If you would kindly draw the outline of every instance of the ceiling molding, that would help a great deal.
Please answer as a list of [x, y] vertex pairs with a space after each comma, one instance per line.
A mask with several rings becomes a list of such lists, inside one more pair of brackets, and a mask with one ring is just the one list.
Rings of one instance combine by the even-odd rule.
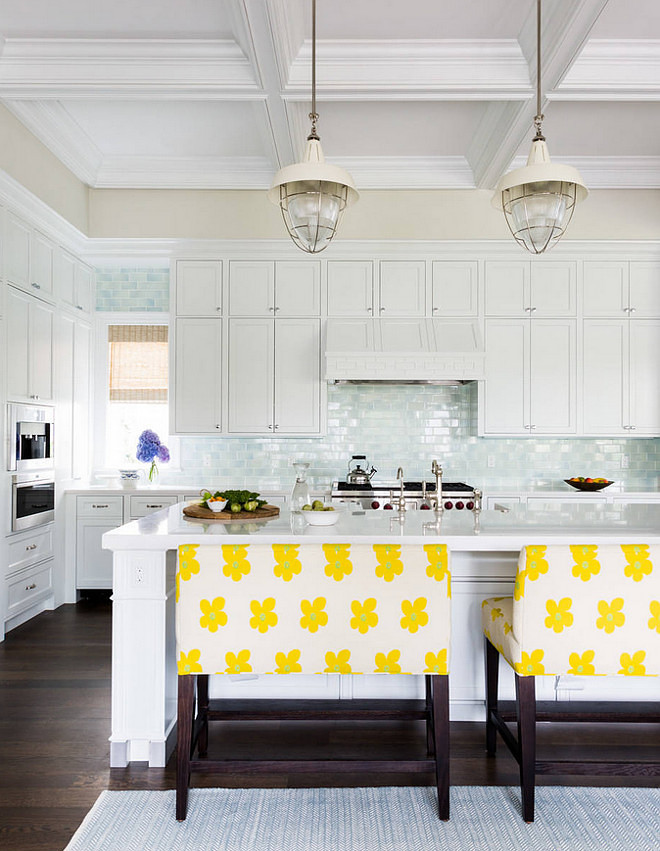
[[616, 100], [631, 101], [660, 100], [660, 40], [598, 40], [592, 39], [585, 46], [579, 57], [556, 89], [547, 95], [550, 100]]
[[[517, 42], [513, 40], [325, 40], [317, 42], [317, 96], [324, 100], [374, 99], [383, 100], [418, 99], [452, 99], [527, 99], [532, 93], [527, 64]], [[311, 87], [311, 41], [305, 41], [291, 65], [283, 97], [292, 100], [304, 98], [309, 99]]]
[[7, 39], [0, 57], [0, 95], [4, 98], [87, 98], [165, 98], [181, 97], [203, 99], [245, 99], [264, 97], [255, 77], [252, 65], [236, 42], [226, 40], [54, 39]]
[[289, 77], [290, 69], [305, 39], [303, 16], [291, 14], [290, 4], [285, 0], [266, 0], [268, 14], [281, 87], [284, 87]]
[[[512, 105], [491, 103], [474, 137], [468, 152], [468, 159], [474, 172], [476, 185], [480, 188], [494, 187], [531, 130], [537, 105], [533, 99]], [[544, 92], [557, 88], [574, 63], [592, 28], [608, 0], [557, 0], [543, 19], [542, 40], [542, 64], [541, 73]], [[536, 4], [530, 4], [530, 10], [521, 28], [519, 40], [522, 51], [529, 63], [529, 77], [536, 86]]]
[[352, 177], [359, 190], [369, 189], [474, 189], [474, 180], [472, 171], [466, 159], [460, 156], [432, 157], [376, 157], [337, 157], [332, 159], [332, 164], [344, 168]]
[[273, 174], [272, 164], [268, 159], [256, 157], [125, 157], [116, 156], [104, 159], [96, 177], [94, 188], [134, 188], [138, 189], [153, 188], [180, 189], [265, 189], [271, 185]]
[[91, 139], [58, 101], [46, 100], [8, 100], [5, 105], [59, 160], [83, 182], [94, 187], [103, 159], [103, 154]]
[[[558, 157], [552, 156], [553, 163], [570, 165], [578, 170], [589, 189], [660, 189], [660, 156], [648, 156], [644, 157], [630, 156], [604, 157]], [[516, 157], [511, 164], [511, 169], [525, 166], [526, 157]]]

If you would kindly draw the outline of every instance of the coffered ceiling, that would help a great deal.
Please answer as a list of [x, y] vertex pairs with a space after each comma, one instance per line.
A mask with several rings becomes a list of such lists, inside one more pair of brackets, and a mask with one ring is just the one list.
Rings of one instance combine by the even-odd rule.
[[[308, 130], [311, 69], [311, 0], [2, 0], [0, 7], [0, 100], [77, 176], [92, 187], [267, 188], [276, 169], [299, 158]], [[358, 188], [491, 188], [512, 163], [521, 164], [528, 151], [535, 105], [535, 0], [317, 0], [317, 49], [319, 130], [327, 159], [351, 171]], [[660, 4], [655, 0], [544, 0], [543, 45], [544, 127], [553, 159], [577, 165], [590, 188], [660, 187]]]

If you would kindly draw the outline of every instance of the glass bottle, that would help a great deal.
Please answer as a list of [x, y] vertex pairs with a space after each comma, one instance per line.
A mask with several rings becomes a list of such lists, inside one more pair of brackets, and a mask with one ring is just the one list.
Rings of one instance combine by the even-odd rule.
[[290, 508], [292, 512], [298, 512], [302, 510], [303, 505], [310, 504], [310, 495], [306, 475], [310, 464], [307, 462], [301, 462], [295, 461], [292, 465], [296, 471], [296, 480], [291, 494], [290, 503]]

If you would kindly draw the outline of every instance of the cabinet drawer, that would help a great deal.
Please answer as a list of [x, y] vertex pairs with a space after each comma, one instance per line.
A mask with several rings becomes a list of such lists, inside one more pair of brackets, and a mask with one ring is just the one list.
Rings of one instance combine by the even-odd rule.
[[44, 529], [23, 534], [10, 539], [8, 545], [8, 562], [7, 575], [10, 575], [23, 568], [52, 556], [53, 552], [53, 530], [51, 526]]
[[95, 517], [106, 516], [115, 518], [121, 521], [123, 516], [123, 496], [107, 496], [99, 495], [97, 496], [79, 496], [76, 498], [77, 516], [82, 517]]
[[46, 562], [20, 572], [8, 582], [8, 606], [7, 615], [8, 619], [28, 608], [34, 603], [48, 595], [52, 590], [52, 572], [53, 560]]
[[176, 504], [178, 500], [176, 495], [158, 496], [131, 496], [129, 499], [129, 515], [130, 519], [137, 519]]

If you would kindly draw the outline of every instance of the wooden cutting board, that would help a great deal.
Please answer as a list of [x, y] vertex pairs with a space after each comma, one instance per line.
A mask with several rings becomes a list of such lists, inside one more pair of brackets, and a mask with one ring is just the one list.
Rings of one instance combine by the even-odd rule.
[[279, 507], [267, 504], [252, 512], [242, 511], [238, 513], [232, 513], [225, 511], [217, 513], [203, 505], [199, 504], [188, 505], [183, 508], [183, 514], [187, 517], [225, 523], [240, 521], [244, 522], [248, 520], [256, 521], [270, 519], [279, 515], [280, 511]]

